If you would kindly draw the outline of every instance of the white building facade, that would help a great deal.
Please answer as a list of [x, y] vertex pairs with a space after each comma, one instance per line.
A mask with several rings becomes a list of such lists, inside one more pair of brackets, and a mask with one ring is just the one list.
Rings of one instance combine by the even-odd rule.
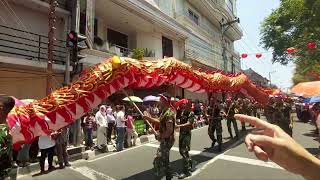
[[[152, 60], [160, 59], [164, 57], [173, 57], [190, 64], [196, 68], [200, 68], [205, 70], [224, 69], [224, 60], [222, 54], [222, 35], [221, 24], [236, 19], [236, 0], [58, 0], [59, 4], [56, 12], [57, 16], [55, 37], [56, 37], [54, 57], [55, 62], [54, 67], [56, 88], [61, 87], [64, 80], [64, 74], [72, 69], [65, 63], [68, 57], [65, 45], [66, 35], [70, 30], [74, 30], [87, 38], [88, 48], [80, 52], [86, 57], [80, 60], [83, 68], [99, 63], [104, 59], [113, 55], [132, 56], [132, 49], [141, 48], [145, 50], [145, 58]], [[49, 0], [27, 0], [23, 1], [17, 0], [5, 1], [10, 5], [0, 6], [0, 63], [0, 74], [2, 82], [0, 92], [4, 94], [10, 93], [19, 98], [33, 98], [37, 99], [45, 96], [46, 77], [47, 45]], [[240, 72], [239, 54], [234, 50], [233, 42], [241, 38], [242, 33], [237, 24], [233, 24], [224, 35], [224, 41], [226, 49], [227, 68], [225, 70], [229, 72]], [[205, 94], [195, 94], [179, 89], [177, 95], [194, 99], [200, 99], [204, 101], [209, 97]], [[27, 87], [23, 90], [14, 87]]]
[[[225, 43], [226, 51], [226, 72], [240, 72], [240, 59], [239, 55], [234, 49], [234, 41], [239, 40], [242, 35], [242, 31], [236, 23], [231, 25], [224, 35], [222, 40], [222, 33], [221, 24], [236, 19], [236, 4], [235, 0], [129, 0], [125, 1], [121, 0], [95, 0], [91, 19], [95, 22], [93, 29], [96, 29], [88, 36], [96, 37], [102, 42], [97, 49], [107, 54], [104, 55], [91, 50], [89, 57], [82, 60], [83, 63], [88, 65], [97, 63], [100, 59], [92, 60], [94, 59], [91, 55], [107, 56], [114, 53], [123, 56], [130, 56], [132, 49], [139, 48], [147, 49], [152, 52], [150, 57], [146, 57], [146, 59], [159, 59], [165, 57], [173, 57], [190, 64], [196, 68], [200, 68], [206, 70], [220, 69], [224, 70], [224, 60], [222, 54], [222, 43]], [[204, 101], [208, 99], [208, 94], [195, 94], [187, 91], [179, 90], [177, 95], [195, 99], [199, 99]], [[87, 3], [90, 0], [79, 0]]]

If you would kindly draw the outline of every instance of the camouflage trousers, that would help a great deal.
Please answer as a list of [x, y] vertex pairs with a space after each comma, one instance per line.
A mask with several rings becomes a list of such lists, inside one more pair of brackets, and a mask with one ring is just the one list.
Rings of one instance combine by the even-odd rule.
[[[213, 143], [218, 142], [219, 145], [222, 144], [222, 127], [221, 120], [216, 120], [218, 121], [214, 122], [208, 126], [208, 134]], [[214, 133], [216, 132], [216, 138], [214, 134]]]
[[186, 174], [187, 173], [192, 169], [192, 161], [190, 156], [189, 155], [191, 140], [191, 132], [187, 132], [181, 133], [180, 131], [179, 142], [179, 150], [181, 157], [182, 155], [183, 161], [183, 170]]
[[260, 119], [260, 112], [257, 111], [253, 111], [252, 116], [256, 117]]
[[[279, 122], [276, 124], [284, 131], [289, 135], [292, 137], [293, 133], [292, 129], [290, 128], [289, 123], [285, 123]], [[288, 119], [287, 121], [289, 121]]]
[[228, 117], [227, 119], [227, 123], [228, 131], [231, 137], [233, 137], [232, 133], [231, 124], [232, 122], [233, 126], [235, 133], [236, 136], [239, 136], [239, 134], [237, 122], [235, 118], [233, 117]]
[[160, 179], [164, 176], [169, 177], [167, 176], [171, 176], [170, 160], [169, 159], [170, 154], [170, 150], [174, 143], [174, 141], [170, 140], [165, 140], [161, 142], [159, 147], [157, 151], [156, 157], [155, 157], [153, 162], [154, 168], [155, 177]]

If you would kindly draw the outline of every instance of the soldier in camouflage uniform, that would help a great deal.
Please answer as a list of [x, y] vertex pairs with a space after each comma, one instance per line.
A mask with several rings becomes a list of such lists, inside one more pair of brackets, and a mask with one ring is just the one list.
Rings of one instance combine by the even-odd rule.
[[213, 111], [214, 103], [214, 99], [210, 99], [210, 103], [207, 108], [206, 110], [206, 114], [208, 121], [208, 134], [211, 140], [215, 139], [214, 136], [213, 132], [212, 134], [213, 118]]
[[11, 137], [9, 133], [9, 129], [6, 122], [7, 115], [14, 106], [15, 102], [13, 98], [6, 96], [0, 96], [0, 179], [4, 179], [8, 178], [8, 172], [10, 171], [12, 160], [12, 146]]
[[274, 99], [273, 97], [269, 97], [269, 101], [265, 108], [265, 115], [267, 119], [268, 122], [272, 124], [274, 124], [274, 121], [273, 116], [275, 115], [273, 115], [275, 111], [274, 105], [275, 101], [274, 103]]
[[260, 105], [259, 106], [258, 102], [254, 102], [253, 104], [252, 111], [253, 116], [259, 118], [260, 120], [260, 115], [259, 111]]
[[[290, 116], [290, 111], [291, 113], [290, 107], [289, 107], [283, 102], [281, 98], [277, 98], [275, 104], [274, 103], [274, 108], [275, 110], [273, 114], [274, 124], [279, 126], [282, 129], [288, 134], [291, 136], [292, 136], [292, 122]], [[290, 117], [285, 117], [288, 116]]]
[[251, 116], [252, 116], [253, 109], [253, 105], [251, 101], [249, 99], [245, 99], [244, 105], [245, 103], [247, 105], [246, 114], [246, 115]]
[[[211, 147], [213, 148], [216, 142], [218, 142], [218, 149], [220, 153], [222, 150], [222, 122], [221, 124], [223, 114], [221, 105], [218, 103], [213, 103], [213, 104], [209, 113], [211, 114], [208, 114], [210, 119], [208, 129], [208, 134], [211, 140], [212, 140], [212, 144]], [[214, 133], [216, 132], [216, 138], [214, 134]]]
[[292, 136], [292, 131], [293, 123], [291, 115], [291, 107], [289, 103], [284, 102], [282, 98], [277, 96], [275, 106], [275, 111], [273, 119], [276, 119], [275, 124], [277, 125], [282, 129], [288, 134], [291, 136]]
[[167, 180], [172, 178], [172, 174], [170, 166], [170, 162], [169, 158], [170, 154], [170, 150], [172, 147], [175, 141], [174, 136], [175, 120], [176, 116], [174, 108], [171, 104], [170, 99], [170, 98], [163, 95], [160, 95], [161, 102], [162, 102], [165, 107], [163, 108], [165, 108], [159, 119], [153, 118], [146, 115], [143, 116], [144, 119], [150, 122], [150, 121], [156, 124], [160, 125], [159, 133], [157, 135], [156, 133], [156, 138], [160, 143], [160, 145], [157, 151], [156, 158], [155, 156], [153, 164], [154, 166], [154, 171], [156, 179], [160, 179], [164, 176], [165, 176]]
[[[237, 101], [236, 106], [236, 114], [246, 114], [246, 105], [245, 107], [244, 102], [240, 97]], [[241, 122], [242, 130], [242, 131], [246, 131], [245, 123], [243, 122]]]
[[291, 103], [287, 101], [288, 102], [284, 102], [283, 114], [284, 114], [285, 121], [284, 121], [282, 126], [285, 132], [291, 136], [292, 138], [293, 130], [293, 117], [291, 115], [292, 109], [292, 105]]
[[177, 118], [180, 119], [180, 124], [175, 127], [180, 128], [179, 143], [179, 150], [180, 154], [183, 158], [183, 174], [179, 175], [179, 179], [183, 179], [191, 175], [191, 172], [195, 170], [192, 169], [192, 162], [191, 158], [189, 154], [191, 142], [191, 132], [195, 117], [194, 113], [191, 110], [191, 104], [190, 102], [186, 102], [186, 104], [181, 105], [181, 110], [179, 115], [177, 115]]
[[230, 135], [231, 138], [233, 138], [233, 136], [231, 126], [231, 122], [233, 125], [236, 137], [237, 138], [239, 138], [239, 135], [237, 123], [236, 119], [234, 117], [236, 110], [235, 112], [236, 108], [236, 104], [230, 99], [227, 99], [227, 102], [225, 110], [226, 114], [227, 122], [228, 131]]

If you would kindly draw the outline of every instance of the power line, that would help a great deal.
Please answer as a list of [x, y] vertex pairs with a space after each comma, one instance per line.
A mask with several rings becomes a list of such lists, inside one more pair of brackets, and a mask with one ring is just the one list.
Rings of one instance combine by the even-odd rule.
[[[19, 26], [19, 23], [21, 27], [22, 26], [29, 36], [31, 40], [32, 39], [35, 43], [36, 42], [32, 37], [32, 35], [28, 32], [30, 32], [24, 24], [19, 17], [15, 12], [8, 2], [6, 0], [2, 0], [7, 4], [5, 6], [4, 3], [2, 3], [5, 7], [6, 9], [7, 7], [7, 11], [9, 8], [9, 11], [10, 15], [14, 16], [18, 21], [16, 21]], [[0, 0], [1, 2], [3, 1], [1, 0]], [[11, 13], [12, 11], [13, 15]]]

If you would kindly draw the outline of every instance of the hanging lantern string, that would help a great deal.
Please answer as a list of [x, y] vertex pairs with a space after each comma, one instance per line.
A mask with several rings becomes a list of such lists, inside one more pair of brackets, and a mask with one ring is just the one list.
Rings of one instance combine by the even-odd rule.
[[[242, 58], [247, 58], [247, 56], [252, 55], [256, 55], [257, 58], [260, 58], [262, 54], [271, 53], [273, 53], [273, 51], [267, 51], [263, 52], [249, 53], [241, 53]], [[311, 41], [309, 41], [306, 46], [308, 47], [306, 48], [313, 50], [311, 49], [315, 49], [317, 48], [317, 44], [315, 42]], [[289, 47], [288, 49], [287, 47], [287, 52], [290, 54], [295, 53], [297, 50], [293, 47]]]
[[264, 52], [250, 53], [240, 53], [243, 54], [251, 55], [262, 54], [273, 53], [273, 51], [264, 51]]

